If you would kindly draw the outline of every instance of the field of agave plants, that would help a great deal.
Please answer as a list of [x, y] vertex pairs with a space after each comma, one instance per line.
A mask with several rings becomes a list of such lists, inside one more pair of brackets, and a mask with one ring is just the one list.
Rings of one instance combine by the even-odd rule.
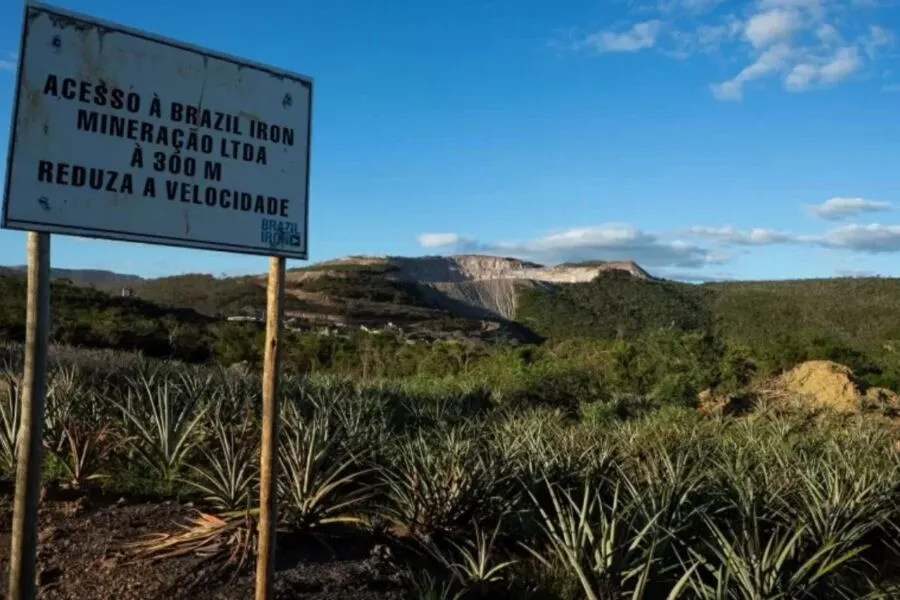
[[[363, 383], [310, 376], [283, 380], [279, 474], [279, 556], [289, 556], [293, 545], [316, 548], [316, 565], [342, 564], [342, 550], [355, 545], [373, 549], [388, 575], [371, 584], [355, 580], [354, 598], [758, 599], [900, 598], [900, 457], [892, 424], [856, 416], [762, 409], [741, 417], [704, 414], [683, 406], [652, 407], [641, 397], [622, 395], [572, 411], [530, 402], [512, 402], [487, 387], [399, 382]], [[128, 503], [176, 503], [186, 510], [151, 530], [124, 531], [116, 548], [128, 559], [102, 577], [118, 597], [129, 597], [127, 584], [115, 588], [116, 574], [152, 564], [174, 573], [180, 560], [215, 564], [219, 579], [183, 596], [170, 592], [164, 598], [247, 598], [253, 563], [260, 394], [258, 377], [242, 373], [95, 354], [56, 357], [49, 385], [45, 442], [45, 480], [68, 491], [83, 515], [100, 510], [91, 498], [111, 496], [124, 511]], [[0, 382], [0, 469], [9, 482], [14, 470], [20, 366], [11, 352]], [[5, 565], [9, 524], [4, 512], [0, 553]], [[43, 597], [77, 597], [61, 584]], [[344, 597], [308, 594], [282, 597]], [[162, 597], [132, 590], [140, 598]]]

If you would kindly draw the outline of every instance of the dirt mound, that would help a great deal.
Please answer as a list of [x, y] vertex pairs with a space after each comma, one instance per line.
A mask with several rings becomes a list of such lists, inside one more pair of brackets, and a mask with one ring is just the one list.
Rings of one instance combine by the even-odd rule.
[[785, 409], [803, 408], [828, 409], [843, 413], [856, 413], [873, 409], [896, 414], [900, 411], [900, 396], [891, 390], [870, 386], [856, 377], [849, 367], [835, 362], [824, 360], [815, 360], [802, 363], [740, 396], [718, 396], [706, 389], [698, 395], [698, 408], [703, 412], [723, 412], [727, 414], [744, 414], [763, 405]]
[[900, 397], [892, 391], [882, 388], [869, 386], [857, 378], [849, 367], [828, 360], [816, 360], [802, 363], [778, 377], [770, 388], [795, 399], [807, 406], [818, 408], [827, 408], [841, 412], [858, 412], [873, 408], [900, 408]]
[[863, 393], [850, 368], [832, 361], [818, 360], [801, 363], [780, 376], [775, 383], [777, 387], [791, 395], [799, 397], [816, 407], [829, 408], [842, 412], [856, 412], [862, 408]]

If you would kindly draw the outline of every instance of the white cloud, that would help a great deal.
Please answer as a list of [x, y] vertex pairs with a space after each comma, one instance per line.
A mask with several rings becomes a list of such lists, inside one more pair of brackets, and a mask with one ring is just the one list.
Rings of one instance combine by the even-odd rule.
[[663, 26], [662, 20], [651, 20], [635, 24], [625, 32], [617, 32], [609, 30], [601, 31], [589, 35], [575, 46], [583, 48], [590, 48], [603, 53], [626, 52], [634, 52], [655, 46]]
[[830, 0], [760, 0], [758, 3], [758, 9], [764, 11], [776, 9], [787, 10], [802, 11], [810, 16], [814, 18], [821, 18], [826, 13], [827, 7], [831, 3]]
[[900, 252], [900, 225], [893, 225], [871, 224], [865, 225], [851, 224], [827, 232], [819, 236], [812, 236], [803, 238], [804, 242], [810, 243], [830, 248], [850, 250], [868, 253], [889, 253]]
[[792, 243], [796, 241], [796, 236], [788, 232], [783, 232], [769, 229], [757, 228], [746, 231], [740, 231], [730, 226], [716, 227], [695, 226], [689, 229], [688, 233], [692, 236], [710, 238], [726, 243], [744, 246]]
[[[419, 235], [419, 243], [426, 248], [442, 247], [446, 253], [476, 253], [510, 256], [549, 265], [590, 260], [632, 260], [654, 273], [665, 277], [689, 280], [709, 280], [723, 277], [720, 265], [730, 262], [733, 254], [746, 254], [754, 248], [782, 245], [825, 249], [861, 254], [900, 253], [900, 225], [880, 224], [851, 224], [835, 227], [820, 233], [804, 234], [768, 228], [741, 229], [730, 226], [695, 226], [679, 231], [645, 231], [628, 224], [609, 223], [593, 226], [571, 228], [523, 241], [478, 241], [453, 233]], [[848, 211], [853, 203], [834, 201], [845, 199], [836, 198], [815, 206], [829, 216]], [[872, 210], [873, 206], [887, 203], [855, 203], [858, 211]]]
[[12, 72], [16, 70], [17, 66], [17, 57], [15, 53], [7, 52], [5, 58], [0, 58], [0, 71], [5, 71]]
[[[896, 38], [893, 32], [870, 20], [878, 16], [876, 9], [883, 8], [889, 2], [877, 0], [749, 0], [743, 3], [728, 3], [723, 0], [621, 0], [641, 16], [626, 27], [596, 32], [566, 45], [571, 50], [590, 49], [601, 54], [633, 52], [652, 48], [667, 56], [681, 60], [702, 54], [715, 56], [717, 64], [739, 64], [731, 76], [711, 82], [709, 88], [716, 99], [736, 101], [743, 99], [748, 83], [766, 79], [778, 81], [785, 90], [795, 92], [825, 89], [850, 79], [855, 74], [869, 71], [880, 72], [877, 61], [883, 61], [892, 55], [886, 50], [895, 46]], [[889, 0], [896, 5], [900, 0]]]
[[683, 12], [694, 14], [704, 13], [716, 8], [726, 0], [660, 0], [656, 7], [659, 11], [664, 13]]
[[434, 248], [452, 246], [460, 243], [463, 239], [458, 234], [452, 233], [427, 233], [419, 235], [417, 239], [420, 246], [424, 248]]
[[799, 29], [801, 24], [799, 16], [796, 12], [779, 9], [774, 9], [769, 11], [756, 14], [749, 19], [745, 27], [745, 35], [752, 45], [757, 48], [763, 48], [777, 42], [785, 41], [790, 38], [793, 33]]
[[841, 220], [864, 213], [883, 212], [891, 209], [892, 205], [888, 202], [871, 200], [859, 197], [833, 197], [819, 204], [808, 206], [807, 209], [809, 213], [819, 218], [829, 220]]
[[834, 26], [828, 23], [824, 23], [818, 27], [815, 34], [819, 41], [828, 46], [843, 45], [844, 41], [843, 37], [839, 30]]
[[809, 235], [800, 235], [792, 233], [767, 229], [754, 229], [747, 231], [738, 230], [731, 227], [693, 227], [688, 231], [693, 237], [714, 239], [722, 243], [738, 246], [762, 246], [780, 244], [792, 244], [813, 246], [866, 253], [889, 253], [900, 252], [900, 225], [870, 224], [866, 225], [852, 224], [832, 229], [821, 234]]
[[897, 37], [890, 31], [878, 25], [870, 25], [867, 35], [862, 38], [862, 44], [870, 58], [878, 58], [883, 50], [894, 46]]
[[751, 81], [772, 75], [785, 69], [793, 50], [786, 44], [779, 44], [766, 49], [754, 62], [743, 69], [733, 78], [718, 84], [712, 84], [711, 88], [715, 97], [721, 100], [742, 100], [744, 86]]
[[[863, 24], [854, 19], [855, 13], [841, 3], [830, 0], [759, 0], [753, 2], [741, 25], [741, 37], [746, 43], [743, 48], [749, 62], [733, 77], [711, 85], [711, 92], [720, 100], [739, 100], [743, 98], [746, 85], [752, 81], [779, 76], [785, 89], [794, 92], [823, 88], [845, 80], [886, 55], [885, 50], [894, 46], [896, 39], [892, 32], [877, 24]], [[722, 35], [722, 29], [706, 30], [715, 31]], [[734, 48], [740, 54], [741, 45]]]
[[856, 278], [858, 277], [869, 278], [878, 276], [877, 272], [864, 270], [846, 269], [837, 269], [836, 272], [837, 276], [842, 277], [849, 277]]
[[847, 46], [837, 50], [834, 55], [824, 61], [811, 56], [807, 60], [816, 62], [803, 62], [795, 65], [785, 78], [784, 83], [786, 89], [795, 92], [809, 90], [814, 84], [823, 84], [836, 83], [848, 77], [858, 71], [863, 64], [857, 48], [852, 46]]
[[821, 67], [820, 72], [820, 77], [823, 82], [830, 83], [836, 82], [844, 79], [855, 72], [861, 67], [862, 63], [857, 50], [855, 47], [846, 47], [838, 50], [838, 51], [831, 60]]
[[720, 251], [708, 249], [676, 239], [672, 239], [640, 230], [626, 224], [604, 224], [596, 226], [573, 228], [541, 237], [519, 242], [482, 242], [466, 239], [455, 234], [443, 234], [447, 240], [451, 235], [460, 241], [454, 245], [454, 251], [475, 252], [513, 256], [545, 264], [556, 264], [564, 262], [574, 262], [601, 258], [608, 260], [634, 260], [646, 267], [696, 268], [725, 261], [728, 257]]

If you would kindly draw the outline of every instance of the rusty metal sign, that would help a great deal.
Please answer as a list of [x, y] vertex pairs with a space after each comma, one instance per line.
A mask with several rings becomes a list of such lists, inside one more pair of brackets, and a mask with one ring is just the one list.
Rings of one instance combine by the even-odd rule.
[[37, 3], [27, 3], [23, 25], [2, 218], [5, 228], [301, 259], [307, 259], [312, 83], [310, 78]]

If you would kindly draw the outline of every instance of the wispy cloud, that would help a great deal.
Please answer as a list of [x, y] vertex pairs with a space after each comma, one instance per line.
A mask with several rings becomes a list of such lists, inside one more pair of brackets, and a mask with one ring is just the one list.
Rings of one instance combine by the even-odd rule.
[[807, 210], [812, 216], [827, 220], [840, 220], [866, 213], [882, 212], [891, 210], [892, 204], [888, 202], [874, 200], [858, 197], [833, 197], [819, 204], [807, 206]]
[[713, 93], [719, 100], [739, 100], [743, 98], [745, 86], [752, 81], [779, 76], [785, 91], [802, 92], [834, 85], [849, 78], [866, 67], [867, 63], [880, 58], [885, 50], [895, 45], [894, 33], [878, 25], [870, 25], [859, 31], [859, 25], [843, 17], [833, 3], [822, 0], [759, 0], [745, 21], [743, 36], [748, 45], [746, 51], [751, 62], [735, 76], [712, 86]]
[[[647, 231], [628, 224], [607, 223], [593, 226], [575, 227], [520, 241], [488, 241], [469, 238], [457, 233], [425, 234], [417, 237], [422, 248], [442, 250], [449, 253], [480, 253], [512, 256], [545, 264], [594, 260], [633, 260], [656, 273], [678, 273], [677, 278], [711, 280], [710, 270], [731, 261], [735, 255], [744, 254], [752, 248], [782, 245], [790, 245], [850, 252], [850, 256], [873, 254], [900, 253], [900, 225], [886, 224], [848, 224], [834, 227], [819, 233], [810, 234], [767, 228], [738, 228], [731, 226], [696, 226], [676, 231]], [[856, 214], [881, 210], [890, 204], [854, 198], [833, 198], [821, 204], [806, 208], [826, 219], [835, 220]]]
[[[631, 24], [615, 29], [606, 29], [584, 35], [568, 47], [577, 50], [590, 49], [598, 53], [633, 52], [652, 48], [671, 57], [685, 59], [702, 54], [720, 54], [727, 59], [724, 64], [737, 62], [739, 66], [731, 75], [710, 84], [711, 93], [722, 101], [741, 101], [750, 84], [760, 85], [767, 80], [776, 80], [784, 90], [796, 93], [828, 88], [875, 67], [876, 62], [889, 58], [897, 40], [895, 33], [880, 24], [864, 21], [878, 16], [879, 4], [873, 0], [855, 0], [849, 3], [832, 0], [752, 0], [741, 7], [716, 0], [649, 0], [637, 4], [634, 9], [642, 16]], [[865, 3], [865, 11], [854, 3]]]
[[721, 100], [739, 100], [743, 98], [744, 86], [750, 82], [770, 75], [784, 69], [788, 63], [792, 52], [791, 48], [785, 44], [780, 44], [767, 49], [758, 56], [754, 62], [744, 68], [732, 79], [716, 84], [711, 84], [711, 89], [715, 97]]
[[839, 269], [835, 272], [838, 277], [874, 277], [878, 275], [875, 272], [866, 270], [844, 269]]
[[745, 246], [756, 246], [780, 244], [794, 244], [811, 246], [873, 254], [900, 252], [900, 225], [866, 224], [849, 224], [829, 230], [821, 234], [803, 235], [765, 229], [756, 229], [744, 231], [726, 227], [718, 228], [696, 227], [690, 230], [691, 236], [711, 238], [730, 245]]
[[692, 14], [700, 14], [705, 13], [717, 7], [725, 2], [725, 0], [660, 0], [655, 7], [659, 12], [666, 13], [684, 12]]
[[638, 23], [623, 31], [605, 30], [589, 34], [575, 44], [576, 48], [592, 50], [602, 53], [613, 53], [634, 52], [653, 47], [656, 43], [663, 26], [662, 20], [651, 20]]
[[729, 226], [717, 227], [696, 226], [688, 229], [687, 234], [693, 237], [711, 238], [729, 244], [745, 246], [755, 246], [792, 243], [796, 242], [796, 236], [789, 232], [778, 231], [770, 229], [758, 228], [742, 231]]
[[11, 52], [8, 52], [0, 58], [0, 71], [14, 72], [17, 67], [17, 55]]
[[[708, 249], [676, 239], [670, 239], [623, 224], [604, 224], [596, 226], [572, 228], [541, 237], [519, 242], [488, 242], [472, 240], [453, 234], [457, 242], [451, 242], [450, 234], [444, 234], [449, 243], [440, 245], [450, 251], [492, 253], [512, 256], [547, 264], [595, 259], [599, 257], [610, 260], [634, 260], [647, 267], [696, 268], [721, 262], [727, 259], [722, 252]], [[427, 245], [428, 249], [436, 245]], [[429, 238], [426, 242], [434, 241]]]
[[745, 28], [745, 35], [748, 41], [756, 48], [765, 48], [776, 42], [781, 42], [789, 39], [801, 26], [802, 22], [797, 12], [792, 10], [774, 9], [755, 14], [748, 19]]
[[459, 244], [463, 241], [462, 237], [455, 233], [425, 233], [418, 236], [417, 240], [420, 246], [424, 248], [435, 248]]

